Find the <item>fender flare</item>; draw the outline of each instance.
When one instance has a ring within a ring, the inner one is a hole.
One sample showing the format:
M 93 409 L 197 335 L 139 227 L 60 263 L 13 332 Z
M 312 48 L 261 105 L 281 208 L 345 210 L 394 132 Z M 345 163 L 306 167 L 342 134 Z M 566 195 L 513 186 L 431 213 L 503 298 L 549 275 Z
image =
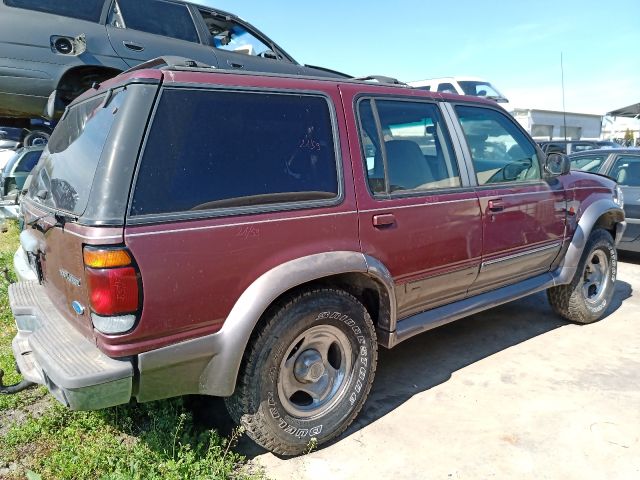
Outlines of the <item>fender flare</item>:
M 138 401 L 146 401 L 191 393 L 196 393 L 219 396 L 230 396 L 235 389 L 237 377 L 246 348 L 257 323 L 269 306 L 282 294 L 300 285 L 332 275 L 351 273 L 364 273 L 382 285 L 389 302 L 390 321 L 395 326 L 395 297 L 391 275 L 381 262 L 360 252 L 352 251 L 337 251 L 314 254 L 288 261 L 262 274 L 243 292 L 232 308 L 221 329 L 215 333 L 138 355 L 139 370 L 141 374 Z M 167 377 L 177 379 L 170 386 L 167 381 Z
M 558 285 L 567 284 L 571 282 L 577 270 L 578 265 L 582 256 L 588 239 L 594 226 L 601 217 L 609 212 L 616 216 L 616 227 L 615 244 L 619 241 L 626 225 L 624 221 L 624 212 L 620 206 L 615 203 L 612 199 L 600 199 L 589 205 L 583 213 L 578 222 L 572 239 L 567 249 L 562 263 L 554 276 L 554 285 Z

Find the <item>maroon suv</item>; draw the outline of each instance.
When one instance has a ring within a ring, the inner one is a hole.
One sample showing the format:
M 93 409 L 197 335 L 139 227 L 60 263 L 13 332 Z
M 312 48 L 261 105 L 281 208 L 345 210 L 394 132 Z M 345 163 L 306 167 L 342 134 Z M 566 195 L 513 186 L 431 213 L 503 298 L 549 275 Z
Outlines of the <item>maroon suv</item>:
M 23 205 L 26 226 L 15 263 L 24 280 L 10 287 L 10 301 L 19 331 L 12 346 L 24 379 L 47 386 L 54 396 L 72 409 L 96 409 L 136 401 L 143 402 L 186 394 L 226 396 L 229 412 L 258 444 L 284 455 L 301 453 L 312 439 L 323 444 L 343 432 L 364 404 L 376 370 L 378 344 L 389 348 L 417 334 L 462 317 L 544 289 L 555 311 L 569 320 L 586 324 L 601 318 L 611 299 L 616 275 L 616 243 L 625 227 L 621 196 L 615 182 L 598 175 L 569 171 L 566 156 L 545 156 L 518 124 L 496 103 L 477 98 L 427 92 L 391 83 L 236 73 L 184 66 L 130 71 L 87 92 L 67 109 L 36 169 Z

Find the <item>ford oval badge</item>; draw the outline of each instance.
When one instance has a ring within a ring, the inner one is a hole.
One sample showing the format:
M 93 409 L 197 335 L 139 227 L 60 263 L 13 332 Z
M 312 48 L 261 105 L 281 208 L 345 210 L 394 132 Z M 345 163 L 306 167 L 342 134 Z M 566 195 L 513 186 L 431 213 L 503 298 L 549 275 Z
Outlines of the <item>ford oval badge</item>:
M 73 301 L 71 305 L 74 311 L 79 315 L 83 315 L 85 310 L 84 306 L 77 301 Z

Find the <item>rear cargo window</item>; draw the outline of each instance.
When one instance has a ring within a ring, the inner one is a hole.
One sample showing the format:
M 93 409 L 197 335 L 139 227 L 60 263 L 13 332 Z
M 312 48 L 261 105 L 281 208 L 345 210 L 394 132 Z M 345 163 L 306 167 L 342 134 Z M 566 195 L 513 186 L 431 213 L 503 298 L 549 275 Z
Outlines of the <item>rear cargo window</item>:
M 102 9 L 104 4 L 104 0 L 74 0 L 54 1 L 32 0 L 4 0 L 4 3 L 8 6 L 32 10 L 95 22 L 99 22 Z
M 266 93 L 168 89 L 163 94 L 154 118 L 138 175 L 131 211 L 131 215 L 141 215 L 204 210 L 232 207 L 249 207 L 272 204 L 336 199 L 339 195 L 337 167 L 330 110 L 327 100 L 321 96 Z
M 114 91 L 105 105 L 105 95 L 95 97 L 72 107 L 63 118 L 54 131 L 38 165 L 33 173 L 33 180 L 29 190 L 29 196 L 43 205 L 81 215 L 86 207 L 100 157 L 114 119 L 126 96 L 126 90 Z

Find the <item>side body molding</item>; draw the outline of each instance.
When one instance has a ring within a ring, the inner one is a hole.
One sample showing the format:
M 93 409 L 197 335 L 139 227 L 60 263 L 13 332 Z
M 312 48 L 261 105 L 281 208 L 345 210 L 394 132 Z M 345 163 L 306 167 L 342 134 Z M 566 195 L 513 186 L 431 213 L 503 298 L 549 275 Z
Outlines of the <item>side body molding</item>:
M 138 355 L 138 367 L 140 374 L 137 399 L 142 402 L 186 394 L 204 394 L 227 397 L 233 393 L 242 358 L 254 328 L 261 316 L 273 301 L 285 292 L 304 283 L 334 275 L 349 273 L 364 273 L 382 284 L 390 303 L 389 312 L 395 316 L 395 298 L 390 274 L 380 262 L 359 252 L 349 251 L 338 251 L 315 254 L 289 261 L 263 274 L 248 287 L 236 302 L 219 332 Z
M 567 284 L 571 282 L 577 270 L 578 265 L 590 234 L 599 219 L 604 215 L 611 215 L 615 225 L 616 234 L 614 238 L 616 245 L 622 237 L 626 224 L 624 220 L 624 211 L 611 199 L 601 199 L 594 202 L 587 207 L 580 219 L 560 267 L 554 273 L 554 284 L 557 285 Z

